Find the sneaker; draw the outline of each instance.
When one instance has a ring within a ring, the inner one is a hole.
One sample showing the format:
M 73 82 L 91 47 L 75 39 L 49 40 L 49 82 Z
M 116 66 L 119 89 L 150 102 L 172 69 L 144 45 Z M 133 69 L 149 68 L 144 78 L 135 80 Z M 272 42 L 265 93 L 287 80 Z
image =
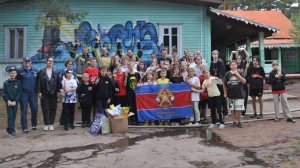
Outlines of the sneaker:
M 275 120 L 274 118 L 275 122 L 279 122 L 280 120 L 280 118 L 275 118 Z
M 37 127 L 36 126 L 32 126 L 32 130 L 37 130 Z
M 219 129 L 224 129 L 225 127 L 225 125 L 224 124 L 220 124 L 219 127 Z
M 49 125 L 49 130 L 52 131 L 54 130 L 54 126 L 53 125 Z
M 72 129 L 76 129 L 75 128 L 74 124 L 70 124 L 70 128 Z
M 261 115 L 257 115 L 257 119 L 262 119 L 263 118 L 263 114 L 259 114 Z
M 237 125 L 237 123 L 235 122 L 233 122 L 233 127 L 234 129 Z
M 192 122 L 188 123 L 190 124 L 186 124 L 189 126 L 193 126 L 195 124 Z
M 215 128 L 217 126 L 215 124 L 211 124 L 208 128 L 211 129 Z
M 48 131 L 49 130 L 49 126 L 47 125 L 45 125 L 43 129 L 44 131 Z
M 23 133 L 27 134 L 28 132 L 29 134 L 29 130 L 27 129 L 23 129 Z
M 196 126 L 201 126 L 200 120 L 199 122 L 197 122 L 193 125 Z
M 242 124 L 239 122 L 238 121 L 237 127 L 239 128 L 243 128 Z
M 250 115 L 250 118 L 257 118 L 257 113 L 252 114 L 254 115 Z
M 64 130 L 68 131 L 68 125 L 64 125 Z
M 12 132 L 11 135 L 13 138 L 16 138 L 16 133 L 14 132 Z
M 6 131 L 6 135 L 10 138 L 12 138 L 10 139 L 16 138 L 12 135 L 13 134 Z
M 86 127 L 91 127 L 91 123 L 89 122 L 87 122 L 86 125 Z
M 296 120 L 292 119 L 293 118 L 289 118 L 285 121 L 289 122 L 296 123 Z

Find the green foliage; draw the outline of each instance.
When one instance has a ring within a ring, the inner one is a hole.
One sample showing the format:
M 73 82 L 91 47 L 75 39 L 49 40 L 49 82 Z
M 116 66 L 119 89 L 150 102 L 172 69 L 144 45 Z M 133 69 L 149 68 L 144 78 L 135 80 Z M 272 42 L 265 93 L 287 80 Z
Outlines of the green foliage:
M 225 0 L 223 5 L 219 7 L 222 9 L 231 10 L 279 10 L 283 12 L 289 19 L 290 17 L 294 7 L 293 8 L 293 4 L 298 3 L 300 3 L 300 0 Z
M 292 15 L 291 19 L 293 23 L 293 27 L 290 31 L 290 33 L 289 31 L 291 37 L 293 38 L 295 42 L 300 43 L 300 8 L 297 9 L 299 10 L 295 10 L 292 14 Z
M 71 9 L 68 5 L 62 2 L 62 0 L 28 0 L 26 5 L 25 6 L 26 8 L 33 9 L 38 9 L 40 13 L 40 14 L 36 19 L 36 23 L 35 28 L 38 29 L 45 26 L 47 22 L 48 24 L 46 17 L 48 13 L 52 14 L 56 16 L 55 24 L 56 24 L 60 27 L 62 23 L 62 18 L 65 18 L 67 22 L 68 22 L 72 23 L 76 21 L 80 21 L 84 18 L 85 18 L 88 13 L 84 11 L 75 11 Z

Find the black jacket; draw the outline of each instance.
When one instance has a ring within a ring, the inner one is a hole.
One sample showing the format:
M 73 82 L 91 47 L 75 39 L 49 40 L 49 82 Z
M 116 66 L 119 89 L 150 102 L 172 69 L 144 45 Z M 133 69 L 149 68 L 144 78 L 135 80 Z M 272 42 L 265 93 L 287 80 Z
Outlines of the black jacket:
M 286 73 L 283 71 L 281 71 L 282 75 L 281 78 L 278 78 L 274 76 L 277 74 L 277 70 L 272 70 L 269 75 L 269 82 L 272 86 L 272 91 L 279 90 L 285 90 L 285 86 L 284 82 L 286 81 Z
M 50 80 L 46 72 L 46 68 L 44 68 L 40 70 L 38 74 L 38 78 L 37 93 L 48 94 L 55 94 L 59 92 L 61 88 L 61 83 L 59 73 L 53 70 L 52 69 L 52 74 Z
M 211 62 L 210 67 L 210 72 L 212 76 L 215 76 L 221 79 L 223 79 L 225 75 L 226 71 L 225 65 L 224 64 L 222 60 L 222 59 L 219 58 L 217 62 L 218 63 L 213 63 L 213 61 Z
M 99 78 L 99 82 L 96 86 L 96 95 L 98 100 L 109 100 L 107 99 L 112 98 L 113 94 L 113 84 L 111 79 L 107 76 L 104 77 L 100 76 Z
M 22 91 L 21 88 L 21 82 L 18 80 L 11 80 L 9 79 L 5 81 L 3 85 L 3 99 L 6 101 L 10 100 L 11 101 L 18 101 L 20 99 L 21 91 Z
M 78 98 L 81 106 L 84 107 L 92 107 L 93 103 L 93 87 L 90 83 L 89 85 L 81 84 L 77 89 Z

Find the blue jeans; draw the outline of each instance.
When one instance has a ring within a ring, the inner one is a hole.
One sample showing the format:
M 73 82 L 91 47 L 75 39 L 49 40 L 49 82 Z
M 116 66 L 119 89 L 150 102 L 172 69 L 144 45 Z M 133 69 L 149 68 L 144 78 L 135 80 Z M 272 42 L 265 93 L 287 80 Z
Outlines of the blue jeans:
M 32 127 L 36 127 L 37 125 L 37 118 L 38 106 L 38 102 L 37 95 L 35 91 L 30 92 L 26 91 L 22 91 L 20 100 L 21 114 L 21 125 L 23 130 L 28 128 L 27 125 L 27 114 L 28 104 L 29 104 L 31 111 L 31 121 Z

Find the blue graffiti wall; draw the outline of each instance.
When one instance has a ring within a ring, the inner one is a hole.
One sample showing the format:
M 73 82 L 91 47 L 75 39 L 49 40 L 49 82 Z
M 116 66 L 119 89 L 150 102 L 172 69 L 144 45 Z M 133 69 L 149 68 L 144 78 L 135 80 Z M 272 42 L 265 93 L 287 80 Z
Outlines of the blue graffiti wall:
M 136 44 L 139 40 L 143 51 L 142 60 L 149 60 L 152 52 L 155 52 L 158 56 L 162 48 L 162 43 L 160 46 L 158 43 L 158 36 L 156 28 L 154 24 L 149 22 L 143 21 L 137 21 L 135 27 L 131 21 L 127 21 L 125 25 L 119 24 L 112 26 L 109 30 L 105 30 L 99 23 L 96 29 L 93 28 L 89 22 L 85 21 L 80 23 L 78 29 L 74 29 L 75 37 L 75 41 L 79 40 L 81 44 L 77 51 L 77 54 L 80 55 L 83 48 L 87 48 L 91 52 L 93 47 L 96 43 L 95 39 L 96 35 L 99 35 L 101 39 L 100 42 L 100 47 L 107 47 L 109 53 L 111 54 L 117 52 L 117 41 L 118 39 L 122 41 L 122 50 L 126 52 L 129 48 L 135 53 L 137 53 L 137 48 Z M 64 62 L 69 59 L 75 59 L 70 55 L 70 51 L 73 47 L 75 45 L 74 42 L 64 42 L 60 41 L 55 44 L 49 45 L 43 44 L 43 46 L 39 49 L 35 55 L 31 56 L 31 60 L 36 68 L 40 69 L 46 66 L 46 58 L 51 56 L 54 57 L 56 63 L 55 68 L 59 71 L 65 70 Z M 48 36 L 44 36 L 42 40 L 47 40 Z M 59 34 L 59 30 L 57 30 Z
M 89 22 L 83 22 L 79 25 L 79 29 L 75 29 L 75 39 L 79 41 L 84 44 L 83 47 L 90 47 L 94 46 L 95 42 L 95 38 L 98 33 L 101 39 L 101 47 L 107 47 L 109 53 L 117 53 L 117 41 L 119 38 L 122 42 L 122 50 L 126 52 L 128 49 L 132 49 L 134 53 L 137 53 L 137 47 L 136 45 L 137 41 L 140 41 L 143 50 L 143 54 L 142 59 L 146 60 L 150 60 L 150 54 L 154 51 L 157 55 L 160 53 L 160 49 L 162 45 L 158 46 L 158 38 L 157 31 L 153 23 L 142 21 L 138 21 L 134 28 L 132 21 L 126 21 L 125 25 L 117 24 L 113 26 L 107 31 L 98 23 L 97 30 L 93 29 Z

